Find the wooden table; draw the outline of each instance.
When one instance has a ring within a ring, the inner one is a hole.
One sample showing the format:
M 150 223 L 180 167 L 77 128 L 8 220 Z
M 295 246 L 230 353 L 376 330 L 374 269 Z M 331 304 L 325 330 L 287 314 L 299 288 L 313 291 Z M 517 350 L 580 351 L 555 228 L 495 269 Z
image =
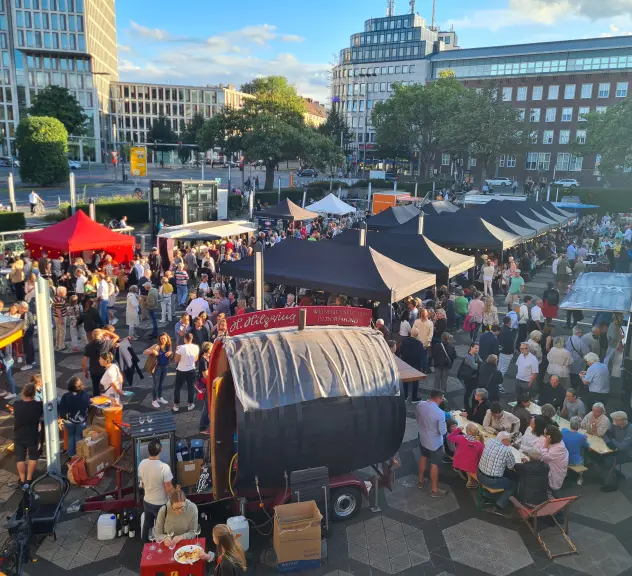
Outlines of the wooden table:
M 150 550 L 151 544 L 144 545 L 140 563 L 140 576 L 155 576 L 161 572 L 165 576 L 206 576 L 207 561 L 200 560 L 193 564 L 179 564 L 174 559 L 174 555 L 177 550 L 186 545 L 197 544 L 206 552 L 206 542 L 205 538 L 198 538 L 189 540 L 181 540 L 173 551 L 162 544 L 155 543 L 156 548 L 160 547 L 162 550 L 161 554 L 156 550 Z
M 462 416 L 459 411 L 455 411 L 451 413 L 451 417 L 455 420 L 463 432 L 465 432 L 465 427 L 470 423 L 474 424 L 479 430 L 482 436 L 485 443 L 491 438 L 495 438 L 495 434 L 490 433 L 484 430 L 482 426 L 476 423 L 470 421 L 466 418 Z M 524 459 L 528 459 L 528 457 L 513 446 L 510 446 L 513 455 L 516 463 L 520 463 Z
M 397 356 L 394 355 L 395 362 L 400 373 L 401 380 L 404 382 L 411 382 L 426 379 L 427 375 L 417 370 L 402 360 Z

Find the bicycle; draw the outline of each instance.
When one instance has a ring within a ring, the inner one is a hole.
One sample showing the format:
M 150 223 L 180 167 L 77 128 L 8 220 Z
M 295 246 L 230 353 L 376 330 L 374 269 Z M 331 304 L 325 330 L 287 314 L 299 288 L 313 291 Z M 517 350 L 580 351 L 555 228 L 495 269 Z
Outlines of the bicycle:
M 22 502 L 15 515 L 8 519 L 8 536 L 1 549 L 0 556 L 0 565 L 2 572 L 8 576 L 22 576 L 24 565 L 30 561 L 30 543 L 33 533 L 30 512 L 31 493 L 25 489 Z
M 34 215 L 41 216 L 39 215 L 44 215 L 46 212 L 46 208 L 43 200 L 40 199 L 35 206 L 34 211 Z

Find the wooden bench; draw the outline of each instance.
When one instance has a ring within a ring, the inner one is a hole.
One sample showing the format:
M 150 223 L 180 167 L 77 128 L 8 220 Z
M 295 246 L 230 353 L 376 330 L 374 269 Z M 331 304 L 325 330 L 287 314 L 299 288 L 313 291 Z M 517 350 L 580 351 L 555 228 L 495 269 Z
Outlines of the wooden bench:
M 492 488 L 487 486 L 479 482 L 477 494 L 477 506 L 479 510 L 483 510 L 483 495 L 484 491 L 485 491 L 491 494 L 499 494 L 504 492 L 504 488 Z
M 589 470 L 586 466 L 579 464 L 581 465 L 570 465 L 568 466 L 568 470 L 570 470 L 578 474 L 577 486 L 578 485 L 582 486 L 583 482 L 583 473 Z

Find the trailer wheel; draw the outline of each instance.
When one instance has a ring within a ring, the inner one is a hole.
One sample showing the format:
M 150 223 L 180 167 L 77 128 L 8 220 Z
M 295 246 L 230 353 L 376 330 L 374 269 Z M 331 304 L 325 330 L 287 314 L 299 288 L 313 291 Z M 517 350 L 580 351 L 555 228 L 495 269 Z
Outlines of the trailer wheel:
M 331 520 L 338 522 L 347 521 L 353 518 L 360 513 L 362 506 L 362 494 L 359 489 L 352 487 L 344 487 L 332 490 L 331 495 Z

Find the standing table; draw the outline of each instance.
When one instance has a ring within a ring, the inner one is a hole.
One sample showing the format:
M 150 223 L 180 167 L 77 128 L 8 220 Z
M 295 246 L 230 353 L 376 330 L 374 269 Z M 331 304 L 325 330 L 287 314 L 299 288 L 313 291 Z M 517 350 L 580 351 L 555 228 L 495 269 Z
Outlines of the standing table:
M 155 547 L 162 546 L 162 553 L 158 553 L 158 550 L 150 551 L 151 544 L 144 545 L 140 563 L 140 576 L 155 576 L 159 574 L 166 576 L 206 576 L 207 561 L 201 560 L 193 564 L 180 564 L 174 560 L 174 556 L 177 550 L 183 546 L 187 545 L 198 544 L 206 553 L 206 542 L 205 538 L 196 538 L 198 539 L 185 540 L 181 541 L 172 552 L 169 548 L 161 544 L 156 543 Z

